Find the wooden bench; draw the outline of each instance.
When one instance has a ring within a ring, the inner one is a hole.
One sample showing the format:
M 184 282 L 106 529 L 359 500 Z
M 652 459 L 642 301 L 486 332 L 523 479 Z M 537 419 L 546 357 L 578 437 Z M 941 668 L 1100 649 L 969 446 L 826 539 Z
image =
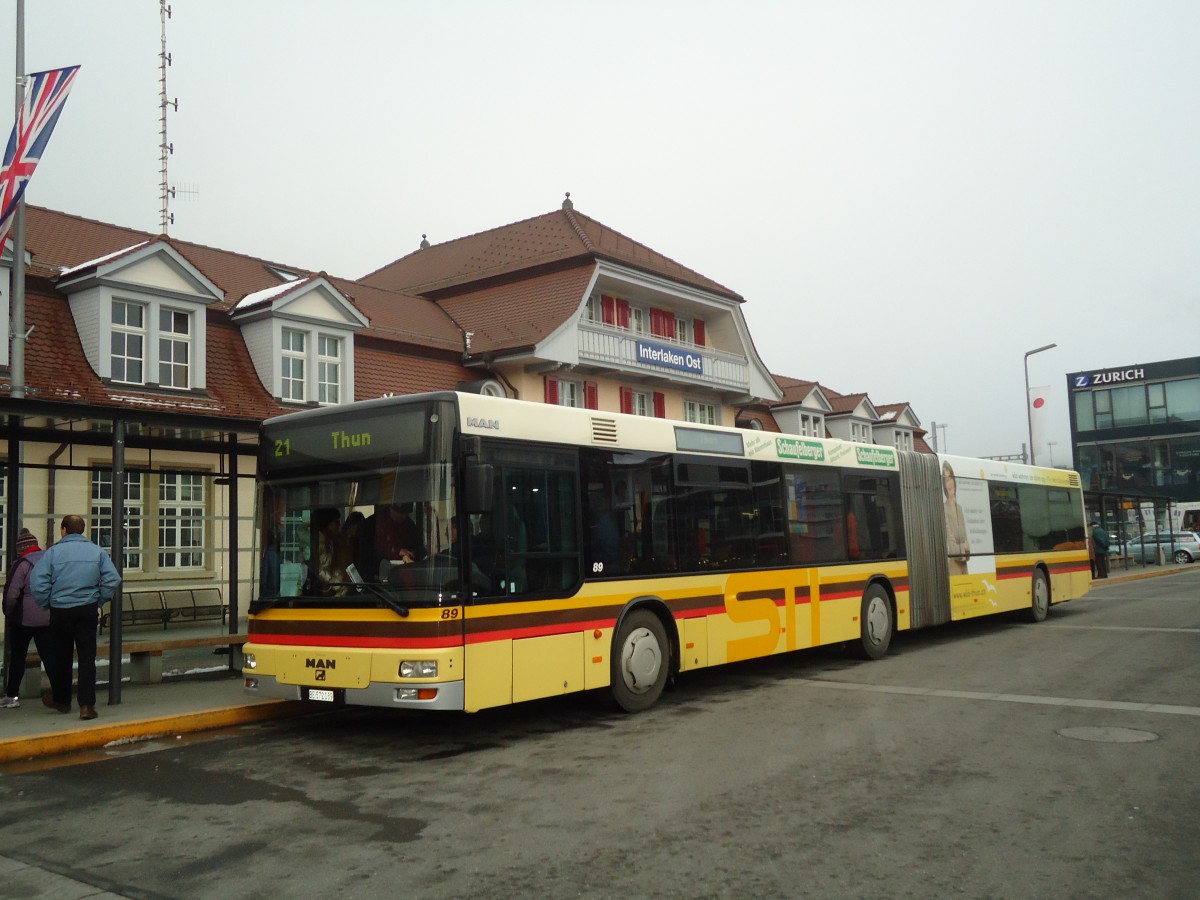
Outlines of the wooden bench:
M 151 641 L 122 642 L 122 652 L 130 656 L 130 665 L 127 674 L 131 683 L 160 683 L 162 679 L 162 658 L 164 651 L 176 649 L 192 649 L 202 647 L 225 647 L 232 646 L 240 653 L 241 646 L 249 639 L 246 633 L 207 635 Z M 41 660 L 35 652 L 27 655 L 25 676 L 22 682 L 20 696 L 38 697 L 42 691 Z M 110 656 L 111 644 L 102 644 L 97 647 L 97 660 Z
M 130 656 L 128 675 L 132 683 L 160 683 L 162 679 L 162 658 L 164 651 L 178 649 L 192 649 L 202 647 L 224 647 L 233 646 L 240 654 L 240 648 L 249 639 L 246 633 L 204 635 L 181 638 L 167 638 L 157 641 L 140 641 L 122 642 L 122 650 Z M 109 645 L 98 647 L 98 657 L 109 655 L 110 650 Z
M 161 624 L 164 630 L 172 623 L 192 622 L 204 620 L 220 620 L 223 625 L 228 617 L 228 605 L 223 602 L 220 587 L 205 587 L 156 590 L 136 590 L 123 592 L 122 624 L 130 626 Z M 101 635 L 110 624 L 110 606 L 101 609 L 99 629 Z

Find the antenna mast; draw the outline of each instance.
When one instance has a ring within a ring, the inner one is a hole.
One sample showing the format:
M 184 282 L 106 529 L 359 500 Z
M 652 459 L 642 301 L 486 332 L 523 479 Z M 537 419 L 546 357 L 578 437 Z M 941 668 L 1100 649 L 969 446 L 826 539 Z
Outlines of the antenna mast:
M 172 11 L 166 0 L 160 0 L 161 41 L 160 64 L 160 186 L 161 212 L 161 233 L 165 235 L 168 231 L 168 226 L 174 222 L 174 216 L 169 210 L 169 203 L 175 196 L 175 189 L 170 186 L 168 179 L 168 158 L 173 152 L 173 145 L 168 142 L 167 133 L 167 115 L 168 107 L 178 112 L 178 99 L 168 100 L 166 81 L 167 67 L 171 65 L 171 56 L 167 51 L 166 25 Z

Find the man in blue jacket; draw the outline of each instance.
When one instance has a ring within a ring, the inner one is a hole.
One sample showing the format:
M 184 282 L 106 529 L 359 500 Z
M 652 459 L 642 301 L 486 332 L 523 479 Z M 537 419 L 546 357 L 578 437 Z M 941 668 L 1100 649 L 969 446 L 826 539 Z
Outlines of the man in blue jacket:
M 30 587 L 39 606 L 49 609 L 51 639 L 55 649 L 53 666 L 47 670 L 52 690 L 51 696 L 43 696 L 43 704 L 62 713 L 71 712 L 72 658 L 78 656 L 78 698 L 81 720 L 96 719 L 96 673 L 97 629 L 100 605 L 110 601 L 121 584 L 121 578 L 108 554 L 83 535 L 85 524 L 79 515 L 66 515 L 61 522 L 61 540 L 45 551 L 30 575 Z

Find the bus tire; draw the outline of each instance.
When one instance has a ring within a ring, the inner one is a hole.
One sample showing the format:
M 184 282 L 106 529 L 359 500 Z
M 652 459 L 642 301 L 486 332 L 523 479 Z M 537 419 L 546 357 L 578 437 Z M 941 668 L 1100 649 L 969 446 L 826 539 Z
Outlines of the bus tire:
M 1048 615 L 1050 604 L 1050 586 L 1045 574 L 1041 569 L 1035 569 L 1032 576 L 1031 593 L 1031 604 L 1027 612 L 1027 620 L 1033 623 L 1038 623 L 1044 621 Z
M 855 656 L 868 660 L 878 660 L 886 656 L 895 630 L 895 625 L 890 596 L 881 584 L 871 584 L 864 593 L 861 604 L 860 625 L 860 639 L 852 643 L 850 649 Z
M 627 712 L 640 712 L 652 706 L 662 693 L 669 673 L 669 644 L 663 624 L 653 613 L 643 609 L 634 611 L 623 620 L 614 636 L 611 665 L 611 693 L 618 707 Z

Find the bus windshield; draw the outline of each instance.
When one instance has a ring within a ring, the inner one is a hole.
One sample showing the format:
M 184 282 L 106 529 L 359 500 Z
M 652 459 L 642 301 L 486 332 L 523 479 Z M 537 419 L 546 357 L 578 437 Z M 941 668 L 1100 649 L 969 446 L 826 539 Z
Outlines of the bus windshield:
M 426 402 L 407 407 L 393 405 L 375 416 L 361 415 L 344 422 L 329 416 L 314 418 L 309 425 L 301 416 L 263 425 L 262 470 L 258 501 L 258 593 L 253 612 L 272 606 L 388 605 L 404 613 L 409 607 L 458 602 L 460 560 L 453 521 L 455 485 L 449 454 L 455 419 L 451 404 Z

